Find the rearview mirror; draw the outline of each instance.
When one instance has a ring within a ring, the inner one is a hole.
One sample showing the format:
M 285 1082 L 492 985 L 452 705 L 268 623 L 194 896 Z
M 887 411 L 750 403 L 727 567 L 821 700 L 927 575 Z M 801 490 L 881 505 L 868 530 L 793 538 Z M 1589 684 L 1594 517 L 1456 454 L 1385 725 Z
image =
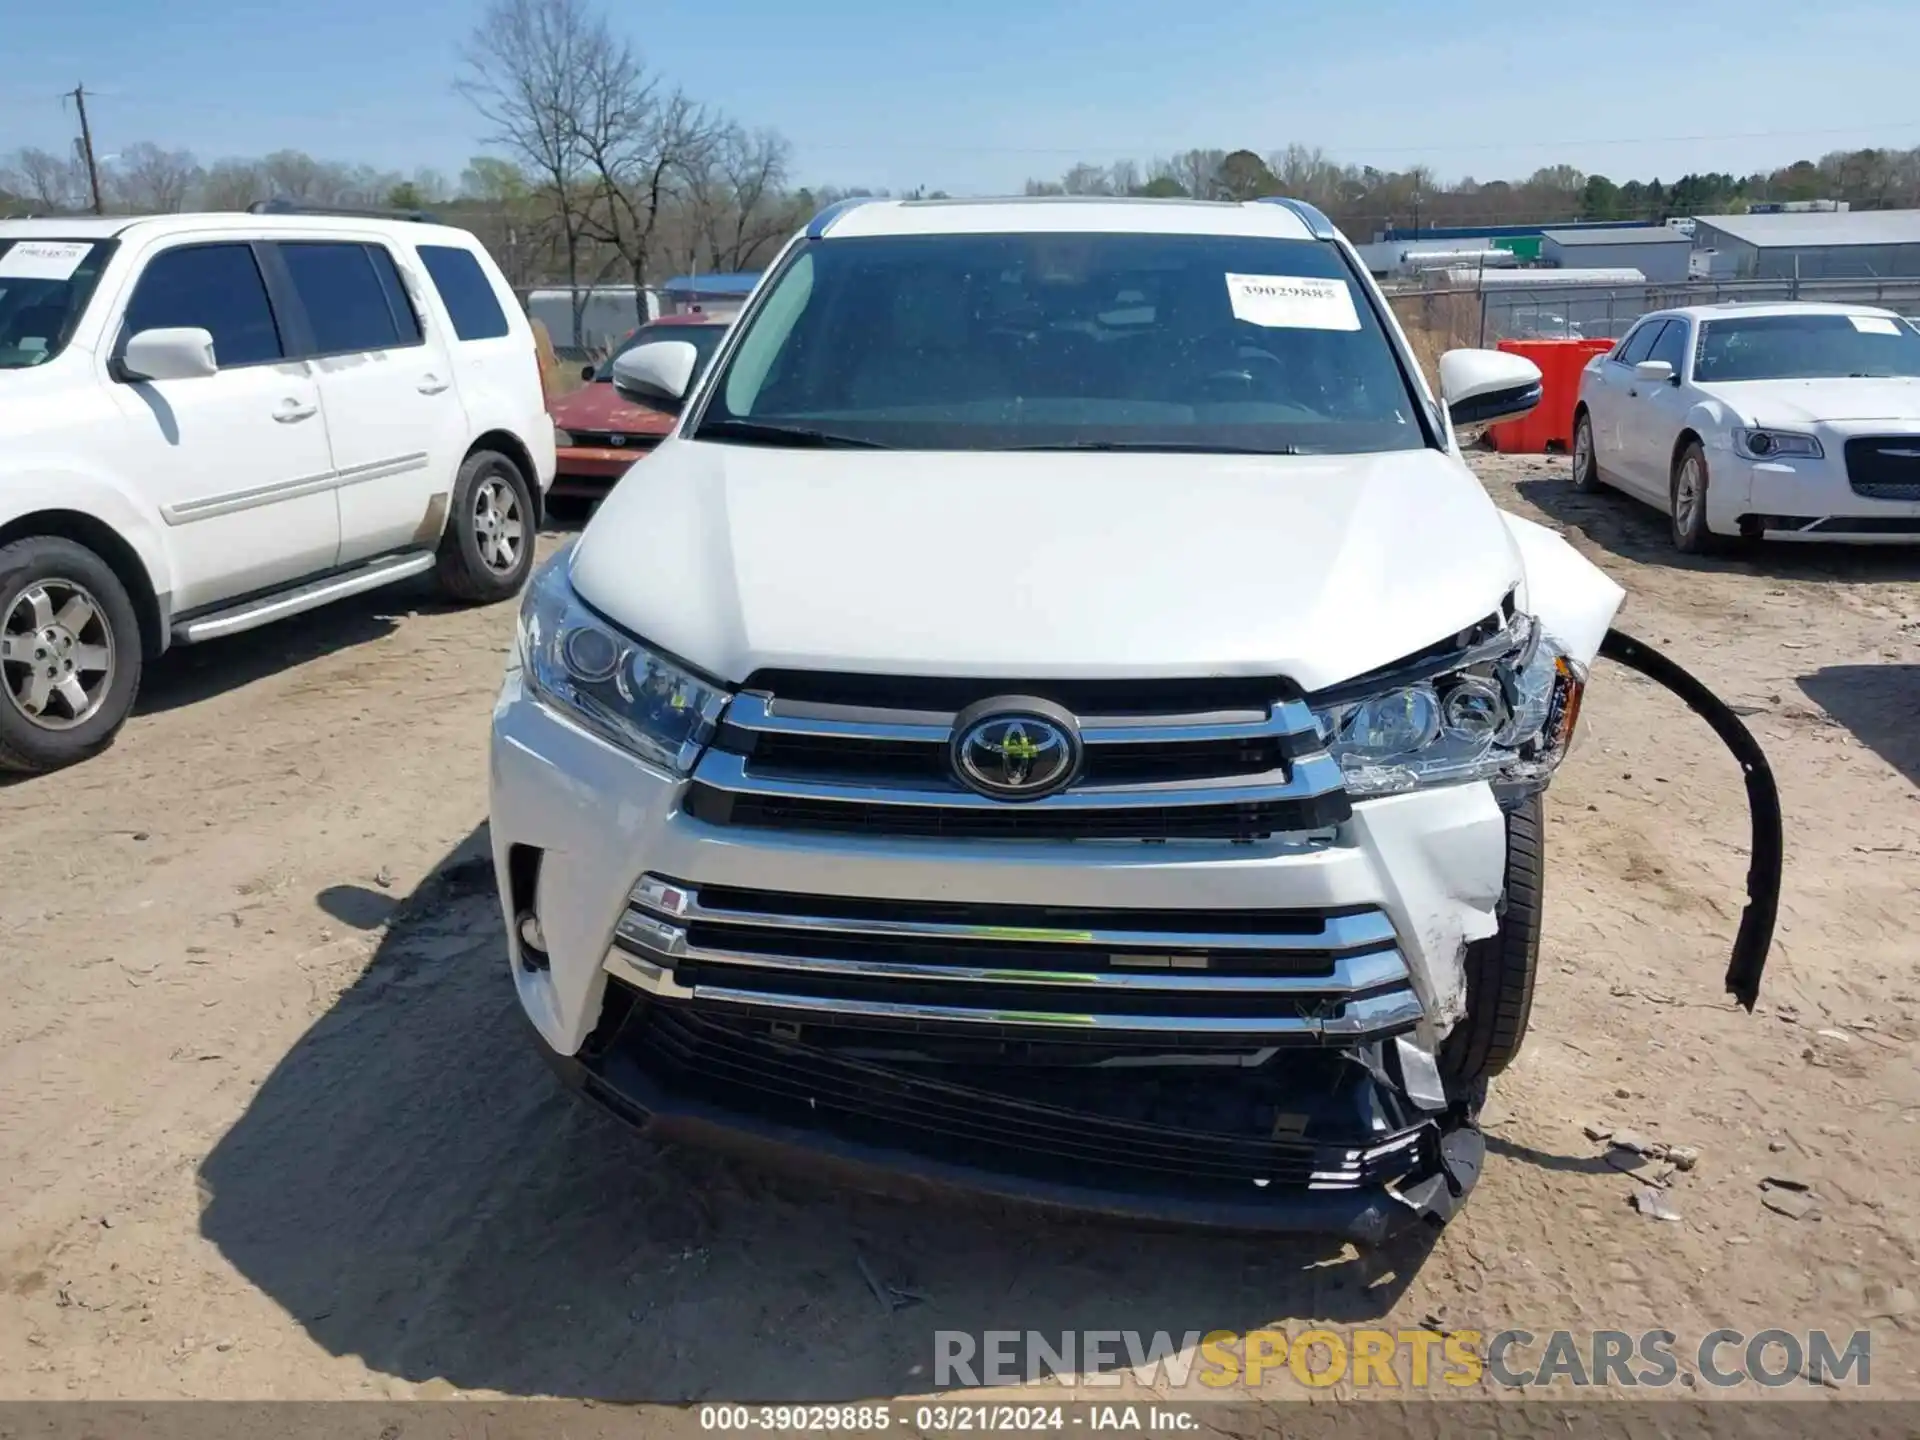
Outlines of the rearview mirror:
M 1674 378 L 1674 368 L 1670 362 L 1662 360 L 1641 360 L 1634 366 L 1634 374 L 1636 379 L 1644 382 L 1656 384 L 1667 382 Z
M 681 341 L 660 341 L 641 345 L 616 358 L 611 369 L 615 390 L 629 400 L 677 412 L 685 398 L 699 357 L 694 345 Z
M 1442 354 L 1439 364 L 1441 397 L 1456 428 L 1481 425 L 1525 415 L 1539 403 L 1542 395 L 1542 373 L 1532 361 L 1509 352 L 1481 349 L 1457 349 Z
M 158 381 L 200 378 L 216 374 L 218 370 L 213 338 L 205 328 L 150 328 L 135 334 L 125 343 L 119 368 L 126 379 L 139 381 Z

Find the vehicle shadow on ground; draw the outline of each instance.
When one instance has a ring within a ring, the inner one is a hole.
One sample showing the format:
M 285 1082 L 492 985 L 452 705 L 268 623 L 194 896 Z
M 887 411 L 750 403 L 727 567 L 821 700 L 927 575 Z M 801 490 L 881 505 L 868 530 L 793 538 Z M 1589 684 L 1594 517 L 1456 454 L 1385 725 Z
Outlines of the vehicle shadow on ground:
M 1920 664 L 1831 665 L 1797 679 L 1800 687 L 1820 708 L 1915 784 L 1920 786 Z
M 1683 570 L 1753 573 L 1809 582 L 1870 583 L 1920 579 L 1920 547 L 1827 545 L 1774 542 L 1741 546 L 1724 555 L 1688 556 L 1673 549 L 1667 516 L 1646 503 L 1609 488 L 1588 494 L 1576 491 L 1565 471 L 1515 482 L 1516 491 L 1559 524 L 1586 537 L 1596 545 L 1620 558 Z
M 713 1155 L 658 1147 L 576 1099 L 548 1072 L 511 991 L 483 827 L 400 907 L 365 971 L 278 1065 L 203 1163 L 202 1235 L 327 1350 L 415 1384 L 439 1377 L 457 1389 L 653 1401 L 868 1398 L 934 1390 L 935 1331 L 1039 1331 L 1057 1345 L 1062 1332 L 1107 1331 L 1237 1332 L 1307 1316 L 1350 1325 L 1382 1316 L 1402 1294 L 1433 1245 L 1430 1231 L 1358 1256 L 1336 1242 L 1215 1237 L 1083 1223 L 956 1201 L 916 1204 L 865 1197 Z M 327 892 L 329 912 L 367 899 Z
M 441 595 L 430 575 L 391 585 L 233 636 L 196 645 L 174 647 L 147 665 L 134 711 L 136 715 L 152 714 L 196 704 L 337 652 L 384 638 L 412 616 L 462 608 Z

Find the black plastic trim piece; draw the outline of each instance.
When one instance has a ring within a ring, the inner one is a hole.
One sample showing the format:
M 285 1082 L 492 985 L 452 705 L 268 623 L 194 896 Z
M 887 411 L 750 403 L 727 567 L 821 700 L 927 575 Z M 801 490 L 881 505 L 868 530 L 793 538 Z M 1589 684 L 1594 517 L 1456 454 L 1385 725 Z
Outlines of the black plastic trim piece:
M 1539 381 L 1531 384 L 1489 392 L 1453 403 L 1449 408 L 1450 419 L 1456 428 L 1487 423 L 1525 412 L 1537 406 L 1543 397 L 1543 386 Z
M 664 1089 L 618 1044 L 595 1054 L 561 1055 L 536 1034 L 534 1044 L 564 1084 L 651 1136 L 742 1154 L 760 1163 L 826 1173 L 853 1188 L 907 1198 L 958 1192 L 1026 1207 L 1236 1233 L 1335 1235 L 1365 1245 L 1379 1245 L 1412 1228 L 1441 1226 L 1463 1206 L 1483 1165 L 1484 1139 L 1471 1125 L 1460 1124 L 1440 1136 L 1439 1173 L 1392 1191 L 1381 1185 L 1344 1191 L 1274 1185 L 1246 1202 L 1111 1190 L 1012 1175 L 865 1144 L 704 1103 Z
M 1648 645 L 1616 629 L 1609 629 L 1598 654 L 1648 677 L 1677 696 L 1710 725 L 1742 767 L 1747 792 L 1752 834 L 1747 884 L 1747 898 L 1726 977 L 1726 988 L 1750 1013 L 1755 1006 L 1776 923 L 1783 868 L 1783 819 L 1777 786 L 1764 751 L 1737 715 L 1697 679 Z

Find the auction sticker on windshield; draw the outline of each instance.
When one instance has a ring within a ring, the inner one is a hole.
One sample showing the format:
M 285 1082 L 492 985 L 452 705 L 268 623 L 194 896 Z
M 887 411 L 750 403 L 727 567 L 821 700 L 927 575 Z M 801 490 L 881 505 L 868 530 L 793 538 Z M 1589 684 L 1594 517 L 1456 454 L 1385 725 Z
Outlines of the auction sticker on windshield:
M 1892 335 L 1898 336 L 1901 332 L 1899 324 L 1891 318 L 1874 316 L 1850 315 L 1849 319 L 1856 330 L 1862 333 Z
M 1225 277 L 1234 318 L 1263 327 L 1351 331 L 1362 328 L 1350 287 L 1344 280 L 1308 277 L 1251 275 L 1227 273 Z
M 0 253 L 0 278 L 67 281 L 93 248 L 91 242 L 34 241 L 20 240 Z

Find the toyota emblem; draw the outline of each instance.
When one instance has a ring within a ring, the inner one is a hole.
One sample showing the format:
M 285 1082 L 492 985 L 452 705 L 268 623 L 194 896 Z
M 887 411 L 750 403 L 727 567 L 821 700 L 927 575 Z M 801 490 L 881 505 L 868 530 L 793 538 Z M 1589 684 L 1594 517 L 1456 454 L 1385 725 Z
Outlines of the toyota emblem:
M 962 712 L 955 722 L 951 761 L 956 778 L 970 789 L 996 800 L 1035 800 L 1060 791 L 1072 782 L 1080 768 L 1081 742 L 1072 715 L 1049 702 L 1025 697 L 1004 697 L 980 702 Z

